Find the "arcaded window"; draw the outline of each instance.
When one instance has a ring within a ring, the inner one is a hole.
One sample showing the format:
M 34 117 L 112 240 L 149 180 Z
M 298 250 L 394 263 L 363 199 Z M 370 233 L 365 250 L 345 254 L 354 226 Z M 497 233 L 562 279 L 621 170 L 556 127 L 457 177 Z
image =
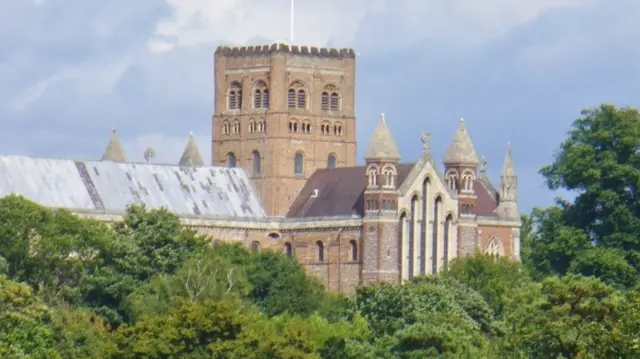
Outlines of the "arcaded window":
M 261 160 L 260 153 L 257 151 L 254 151 L 253 150 L 252 155 L 253 174 L 258 176 L 261 172 Z
M 343 127 L 341 123 L 335 123 L 333 129 L 334 135 L 338 136 L 342 136 L 343 132 Z
M 335 168 L 336 166 L 336 157 L 334 154 L 330 154 L 328 157 L 327 162 L 327 168 Z
M 322 242 L 321 241 L 317 241 L 319 242 L 316 242 L 317 252 L 317 261 L 320 262 L 324 262 L 324 246 Z
M 292 83 L 288 91 L 288 95 L 287 99 L 289 108 L 307 108 L 307 98 L 306 87 L 303 83 L 299 81 L 294 81 L 296 82 Z
M 257 109 L 267 109 L 269 104 L 269 94 L 268 90 L 267 85 L 264 81 L 260 80 L 255 83 L 254 90 L 253 107 Z
M 354 262 L 358 260 L 358 246 L 356 241 L 354 240 L 349 241 L 350 247 L 351 261 L 353 261 Z
M 239 120 L 235 120 L 232 125 L 232 133 L 235 134 L 240 134 L 241 130 L 241 125 Z
M 378 167 L 374 166 L 372 166 L 367 169 L 368 183 L 370 187 L 377 187 L 378 185 Z
M 323 122 L 321 125 L 321 131 L 322 135 L 330 135 L 331 131 L 331 124 L 328 122 Z
M 294 174 L 298 175 L 302 175 L 303 173 L 303 155 L 301 152 L 297 152 L 295 155 L 294 160 Z
M 388 166 L 383 169 L 382 173 L 383 177 L 383 186 L 387 188 L 395 188 L 396 184 L 396 172 L 395 168 L 391 166 Z
M 469 193 L 473 192 L 473 189 L 474 177 L 473 173 L 467 171 L 463 173 L 462 180 L 462 184 L 461 188 L 463 192 L 467 192 Z
M 258 121 L 257 126 L 257 132 L 261 132 L 261 133 L 266 131 L 265 121 L 261 119 L 261 120 Z
M 340 97 L 338 89 L 335 85 L 326 85 L 321 95 L 321 109 L 324 111 L 338 111 L 340 108 Z
M 227 155 L 227 160 L 229 169 L 230 168 L 235 168 L 236 166 L 236 157 L 234 153 L 233 152 L 229 152 Z
M 250 118 L 248 125 L 248 132 L 250 133 L 254 133 L 256 130 L 256 124 L 255 120 L 251 119 Z
M 458 175 L 456 171 L 452 170 L 446 174 L 446 177 L 447 185 L 451 190 L 456 191 L 457 189 Z
M 230 122 L 225 120 L 223 123 L 222 128 L 222 132 L 225 136 L 226 135 L 230 134 L 231 128 Z
M 499 259 L 502 254 L 502 249 L 498 239 L 494 237 L 489 242 L 486 248 L 485 253 L 490 256 L 497 260 L 498 259 Z
M 287 257 L 292 257 L 293 253 L 292 249 L 292 245 L 289 243 L 285 243 L 284 246 L 284 251 Z
M 242 88 L 240 82 L 232 82 L 229 87 L 228 94 L 228 110 L 236 110 L 241 109 L 242 105 Z
M 297 120 L 295 119 L 291 119 L 289 122 L 289 132 L 290 132 L 294 133 L 299 131 L 299 124 Z

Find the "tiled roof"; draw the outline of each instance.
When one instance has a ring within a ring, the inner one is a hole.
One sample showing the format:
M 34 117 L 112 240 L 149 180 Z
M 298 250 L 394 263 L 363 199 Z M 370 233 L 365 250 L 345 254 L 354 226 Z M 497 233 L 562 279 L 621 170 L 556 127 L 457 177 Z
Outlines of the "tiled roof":
M 314 171 L 292 204 L 286 217 L 312 217 L 335 216 L 356 216 L 360 217 L 364 215 L 364 206 L 363 197 L 366 186 L 365 169 L 365 166 L 345 167 L 329 169 L 319 169 Z M 413 167 L 413 164 L 398 164 L 398 184 L 403 182 Z M 316 189 L 317 195 L 313 196 Z
M 105 213 L 123 214 L 129 204 L 143 204 L 150 208 L 164 207 L 179 216 L 262 218 L 267 217 L 246 172 L 238 168 L 210 167 L 182 167 L 175 165 L 163 165 L 140 163 L 124 163 L 108 161 L 78 161 L 59 159 L 49 159 L 18 156 L 0 156 L 0 197 L 10 194 L 22 195 L 44 206 Z

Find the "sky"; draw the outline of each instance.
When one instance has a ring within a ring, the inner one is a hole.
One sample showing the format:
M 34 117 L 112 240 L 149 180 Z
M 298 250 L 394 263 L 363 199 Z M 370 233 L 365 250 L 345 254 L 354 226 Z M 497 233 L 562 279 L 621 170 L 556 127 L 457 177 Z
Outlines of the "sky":
M 357 55 L 356 106 L 359 157 L 364 150 L 380 114 L 384 112 L 405 162 L 417 160 L 421 150 L 420 132 L 430 130 L 433 155 L 441 160 L 460 118 L 464 118 L 478 154 L 488 158 L 488 173 L 498 185 L 507 142 L 511 141 L 518 178 L 521 211 L 552 204 L 555 197 L 571 195 L 547 190 L 538 169 L 553 162 L 553 155 L 581 110 L 605 103 L 640 108 L 640 0 L 295 0 L 294 42 L 307 45 L 355 48 Z M 155 162 L 177 163 L 191 130 L 195 133 L 206 162 L 210 161 L 210 140 L 213 99 L 213 53 L 219 44 L 258 44 L 289 40 L 290 0 L 0 0 L 0 154 L 89 159 L 99 159 L 115 126 L 131 160 L 142 160 L 144 148 L 155 148 Z

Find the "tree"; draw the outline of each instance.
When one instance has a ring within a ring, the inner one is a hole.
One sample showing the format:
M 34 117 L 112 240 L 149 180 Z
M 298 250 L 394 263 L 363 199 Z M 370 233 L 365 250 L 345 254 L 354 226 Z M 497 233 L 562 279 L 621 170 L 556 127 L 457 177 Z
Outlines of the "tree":
M 563 222 L 570 227 L 584 231 L 587 239 L 595 245 L 620 250 L 624 257 L 636 271 L 640 270 L 640 197 L 638 190 L 640 183 L 640 115 L 637 110 L 629 108 L 617 108 L 612 105 L 602 105 L 597 108 L 582 111 L 582 117 L 576 120 L 568 134 L 568 138 L 562 143 L 553 163 L 541 170 L 550 189 L 562 188 L 575 192 L 577 196 L 574 203 L 562 205 Z
M 496 316 L 501 316 L 506 300 L 511 292 L 530 282 L 531 280 L 520 264 L 505 258 L 500 258 L 496 261 L 493 257 L 478 253 L 472 256 L 468 256 L 457 258 L 451 262 L 449 268 L 440 274 L 445 278 L 451 278 L 476 291 L 483 297 L 492 309 Z
M 640 296 L 638 292 L 620 292 L 596 279 L 573 275 L 563 277 L 549 277 L 540 284 L 532 284 L 515 293 L 509 301 L 505 311 L 504 321 L 507 329 L 507 334 L 502 344 L 502 358 L 541 358 L 631 358 L 640 357 L 640 345 L 637 334 L 640 330 Z

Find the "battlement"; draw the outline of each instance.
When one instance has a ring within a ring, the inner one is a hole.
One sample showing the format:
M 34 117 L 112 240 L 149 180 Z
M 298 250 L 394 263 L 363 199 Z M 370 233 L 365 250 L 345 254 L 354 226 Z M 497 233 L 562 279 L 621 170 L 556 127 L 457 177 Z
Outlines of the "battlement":
M 335 59 L 350 58 L 355 58 L 355 53 L 353 49 L 349 48 L 327 48 L 310 46 L 290 45 L 283 43 L 275 43 L 268 45 L 246 46 L 218 46 L 214 54 L 230 57 L 247 57 L 265 55 L 277 53 L 284 53 L 322 58 L 331 58 Z

